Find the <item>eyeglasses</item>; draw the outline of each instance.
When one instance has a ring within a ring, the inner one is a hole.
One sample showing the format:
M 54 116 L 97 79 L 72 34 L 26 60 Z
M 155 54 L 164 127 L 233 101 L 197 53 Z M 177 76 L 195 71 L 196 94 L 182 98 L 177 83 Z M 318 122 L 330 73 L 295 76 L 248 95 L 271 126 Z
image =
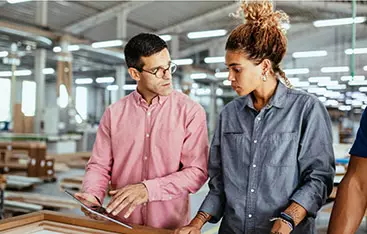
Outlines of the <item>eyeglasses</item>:
M 177 65 L 175 63 L 171 62 L 170 63 L 168 66 L 168 68 L 160 67 L 157 68 L 153 71 L 151 71 L 145 70 L 141 68 L 141 72 L 144 71 L 151 74 L 160 79 L 161 79 L 165 76 L 167 71 L 169 71 L 170 74 L 173 74 L 177 69 Z

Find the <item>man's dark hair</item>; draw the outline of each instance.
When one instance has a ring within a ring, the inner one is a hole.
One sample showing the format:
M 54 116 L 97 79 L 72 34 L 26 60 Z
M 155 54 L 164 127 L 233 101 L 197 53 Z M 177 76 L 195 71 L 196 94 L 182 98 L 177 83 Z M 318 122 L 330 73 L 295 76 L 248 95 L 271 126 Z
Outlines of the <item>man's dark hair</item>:
M 163 50 L 163 49 L 167 48 L 166 42 L 158 36 L 154 34 L 142 33 L 135 36 L 129 40 L 124 49 L 125 58 L 128 68 L 132 67 L 137 69 L 140 71 L 144 65 L 142 61 L 141 62 L 141 57 L 148 57 Z

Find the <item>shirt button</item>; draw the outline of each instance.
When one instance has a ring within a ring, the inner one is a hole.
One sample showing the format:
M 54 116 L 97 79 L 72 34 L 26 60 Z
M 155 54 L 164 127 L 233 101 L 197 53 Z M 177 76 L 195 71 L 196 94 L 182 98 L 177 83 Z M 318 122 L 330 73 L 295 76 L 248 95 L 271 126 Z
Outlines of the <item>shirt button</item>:
M 171 200 L 172 198 L 170 195 L 168 199 Z
M 257 143 L 257 140 L 254 140 L 254 143 Z
M 151 112 L 148 112 L 147 115 L 150 116 L 151 114 Z
M 147 160 L 147 157 L 144 157 L 144 160 Z
M 252 194 L 255 190 L 253 189 L 251 189 Z
M 148 134 L 146 134 L 146 136 L 148 139 L 150 135 Z
M 248 217 L 251 218 L 252 216 L 252 214 L 249 214 Z
M 143 206 L 146 206 L 146 203 L 143 203 Z
M 254 163 L 253 167 L 256 168 L 256 165 Z
M 260 121 L 261 119 L 261 117 L 256 118 Z

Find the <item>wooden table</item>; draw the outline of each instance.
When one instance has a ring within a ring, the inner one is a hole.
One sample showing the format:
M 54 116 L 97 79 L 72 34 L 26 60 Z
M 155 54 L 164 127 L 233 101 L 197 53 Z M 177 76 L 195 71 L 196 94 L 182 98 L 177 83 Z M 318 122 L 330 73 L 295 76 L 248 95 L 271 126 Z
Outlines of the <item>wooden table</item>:
M 21 234 L 31 233 L 35 234 L 42 233 L 57 233 L 80 234 L 86 233 L 91 234 L 111 234 L 115 233 L 124 234 L 172 234 L 174 231 L 163 229 L 159 229 L 136 225 L 132 225 L 133 229 L 128 229 L 124 227 L 108 221 L 97 221 L 89 219 L 85 217 L 49 211 L 41 211 L 6 219 L 0 222 L 0 234 L 16 234 L 23 233 Z

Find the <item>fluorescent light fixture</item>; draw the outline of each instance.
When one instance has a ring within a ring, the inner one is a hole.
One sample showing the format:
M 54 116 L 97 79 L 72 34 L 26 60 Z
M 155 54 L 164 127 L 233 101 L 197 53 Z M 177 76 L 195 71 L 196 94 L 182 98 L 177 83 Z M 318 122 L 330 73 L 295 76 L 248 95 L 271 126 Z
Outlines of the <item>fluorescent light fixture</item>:
M 318 77 L 309 77 L 308 80 L 310 83 L 316 83 L 320 82 L 329 81 L 331 80 L 331 77 L 329 76 L 322 76 Z
M 69 52 L 76 51 L 80 50 L 80 47 L 77 45 L 70 45 L 69 44 L 68 49 Z M 60 46 L 57 46 L 53 48 L 53 51 L 56 53 L 58 53 L 62 51 Z
M 0 57 L 4 57 L 8 56 L 9 53 L 6 51 L 0 51 Z
M 344 84 L 339 84 L 341 85 L 328 85 L 327 88 L 329 90 L 343 90 L 347 88 L 348 87 Z
M 340 84 L 338 82 L 338 81 L 321 81 L 316 85 L 321 86 L 330 86 L 328 85 L 333 86 Z
M 90 45 L 94 48 L 101 48 L 114 47 L 121 46 L 123 45 L 123 41 L 121 40 L 110 40 L 108 41 L 95 42 Z
M 124 90 L 136 90 L 137 86 L 136 84 L 125 84 L 123 87 Z
M 308 68 L 298 68 L 294 69 L 285 69 L 284 71 L 286 75 L 301 74 L 308 74 L 310 72 Z
M 309 93 L 314 93 L 319 95 L 323 95 L 326 91 L 327 92 L 326 88 L 310 88 L 306 91 Z
M 349 49 L 345 50 L 345 52 L 347 55 L 356 54 L 366 54 L 367 52 L 367 48 L 356 48 L 353 50 L 354 49 Z
M 350 111 L 352 109 L 351 106 L 343 105 L 338 108 L 338 109 L 342 111 Z
M 229 76 L 229 72 L 217 72 L 216 74 L 215 72 L 215 77 L 218 78 L 227 78 Z
M 346 25 L 356 23 L 362 23 L 366 21 L 366 17 L 355 17 L 354 19 L 352 18 L 345 18 L 326 20 L 318 20 L 313 22 L 313 25 L 316 27 L 322 27 L 333 26 Z
M 365 66 L 363 67 L 364 71 L 367 71 L 367 66 Z
M 115 78 L 113 77 L 97 77 L 96 80 L 97 83 L 113 83 L 115 80 Z
M 199 88 L 199 84 L 195 83 L 192 83 L 192 88 L 195 89 Z
M 111 91 L 115 91 L 119 89 L 118 85 L 108 85 L 107 88 L 107 90 Z
M 190 75 L 190 78 L 193 79 L 203 79 L 207 78 L 207 74 L 205 73 L 194 73 Z
M 191 32 L 187 34 L 187 37 L 190 39 L 206 38 L 209 37 L 216 37 L 223 36 L 227 34 L 227 30 L 221 29 L 219 30 L 213 30 L 205 31 Z
M 322 67 L 321 70 L 322 73 L 326 73 L 341 72 L 347 72 L 349 71 L 349 67 L 347 66 L 340 66 L 336 67 Z
M 173 60 L 171 61 L 177 65 L 189 65 L 193 64 L 193 59 L 175 59 L 177 60 Z
M 167 42 L 168 41 L 172 40 L 172 36 L 170 35 L 160 35 L 160 38 Z
M 322 102 L 326 102 L 327 98 L 322 96 L 323 97 L 318 97 L 318 99 Z
M 223 93 L 223 89 L 219 88 L 217 88 L 216 91 L 216 95 L 218 96 L 222 96 L 224 92 Z
M 52 68 L 44 68 L 43 70 L 43 74 L 47 75 L 50 74 L 54 74 L 55 72 L 56 71 Z
M 352 106 L 362 106 L 363 104 L 363 102 L 359 100 L 353 100 L 352 102 Z
M 294 83 L 293 86 L 295 87 L 306 87 L 310 86 L 310 83 L 306 81 L 301 81 L 297 83 Z
M 292 83 L 296 83 L 300 82 L 299 78 L 288 78 L 288 80 Z
M 339 98 L 341 94 L 340 92 L 331 91 L 327 91 L 323 94 L 325 97 L 332 98 Z
M 363 105 L 362 104 L 361 109 L 363 109 L 363 110 L 367 108 L 367 105 Z
M 293 58 L 303 58 L 316 57 L 320 57 L 327 56 L 327 51 L 323 50 L 319 50 L 321 51 L 309 51 L 299 52 L 295 52 L 292 54 Z
M 340 103 L 336 100 L 327 100 L 325 103 L 326 106 L 338 106 L 339 104 Z
M 75 83 L 80 85 L 81 84 L 91 84 L 93 83 L 93 79 L 91 78 L 77 78 L 79 79 L 75 79 Z
M 343 81 L 353 81 L 351 80 L 357 81 L 361 81 L 365 80 L 365 76 L 353 76 L 355 77 L 351 76 L 342 76 L 340 79 Z
M 199 95 L 209 95 L 211 92 L 212 91 L 208 88 L 200 88 L 196 90 L 196 94 Z
M 13 4 L 25 2 L 32 1 L 30 0 L 7 0 L 8 3 Z
M 367 85 L 367 80 L 359 81 L 353 80 L 355 81 L 350 81 L 347 83 L 351 86 L 360 86 Z
M 360 87 L 359 90 L 361 92 L 367 92 L 367 87 Z
M 227 80 L 224 80 L 223 83 L 224 86 L 231 86 L 231 81 Z
M 204 62 L 208 64 L 215 63 L 224 63 L 225 61 L 225 57 L 223 56 L 219 56 L 221 57 L 208 57 L 204 58 Z
M 32 74 L 32 71 L 30 70 L 16 70 L 15 72 L 15 76 L 28 76 Z M 0 73 L 0 77 L 10 77 L 12 76 L 12 72 L 10 71 L 1 71 Z

